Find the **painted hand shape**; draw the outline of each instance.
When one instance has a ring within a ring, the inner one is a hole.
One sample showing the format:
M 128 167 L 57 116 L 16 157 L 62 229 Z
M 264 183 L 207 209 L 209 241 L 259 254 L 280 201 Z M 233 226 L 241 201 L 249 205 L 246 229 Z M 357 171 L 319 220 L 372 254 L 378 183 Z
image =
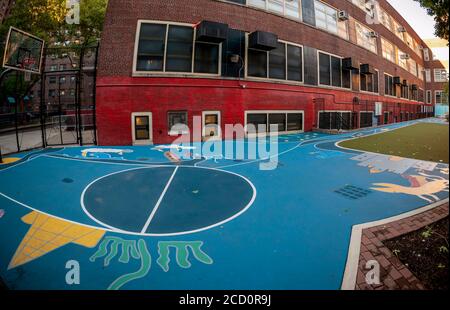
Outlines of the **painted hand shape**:
M 104 266 L 107 267 L 114 258 L 118 255 L 119 245 L 121 248 L 121 254 L 118 261 L 125 264 L 129 262 L 130 256 L 134 259 L 141 259 L 141 266 L 139 270 L 133 273 L 124 275 L 115 280 L 108 288 L 108 290 L 117 290 L 127 283 L 131 281 L 145 277 L 151 269 L 151 256 L 147 248 L 145 241 L 141 239 L 136 242 L 136 240 L 127 240 L 117 237 L 106 237 L 102 242 L 94 255 L 90 257 L 90 261 L 94 262 L 98 259 L 104 257 Z M 108 245 L 111 244 L 109 254 L 108 251 Z
M 189 248 L 192 252 L 192 253 L 197 260 L 205 264 L 212 264 L 213 260 L 200 248 L 203 246 L 203 242 L 199 241 L 185 242 L 181 241 L 177 242 L 172 241 L 170 242 L 162 242 L 162 241 L 158 243 L 158 249 L 159 257 L 157 261 L 158 265 L 166 272 L 170 271 L 169 270 L 170 258 L 170 247 L 175 248 L 176 254 L 176 260 L 179 267 L 187 269 L 191 267 L 191 264 L 189 260 Z

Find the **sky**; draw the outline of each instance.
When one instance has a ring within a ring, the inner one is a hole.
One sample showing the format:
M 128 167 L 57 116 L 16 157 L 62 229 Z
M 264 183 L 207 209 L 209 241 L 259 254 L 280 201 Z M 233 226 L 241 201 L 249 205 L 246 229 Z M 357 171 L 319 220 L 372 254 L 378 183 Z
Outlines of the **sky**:
M 419 3 L 415 1 L 411 0 L 387 0 L 405 19 L 412 27 L 416 31 L 420 37 L 424 39 L 431 38 L 435 38 L 434 31 L 434 25 L 435 23 L 433 17 L 428 15 L 425 9 L 421 7 Z

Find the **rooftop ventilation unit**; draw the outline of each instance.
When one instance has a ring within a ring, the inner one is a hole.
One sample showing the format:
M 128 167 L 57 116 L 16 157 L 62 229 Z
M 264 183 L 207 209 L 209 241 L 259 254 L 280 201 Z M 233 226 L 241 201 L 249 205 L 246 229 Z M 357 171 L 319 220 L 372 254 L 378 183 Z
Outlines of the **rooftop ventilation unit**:
M 269 51 L 277 48 L 278 40 L 278 36 L 275 34 L 267 32 L 259 31 L 255 31 L 249 35 L 249 48 L 262 50 L 267 51 Z
M 227 36 L 228 28 L 228 24 L 221 23 L 209 21 L 202 21 L 197 27 L 196 40 L 199 41 L 205 42 L 220 43 L 226 40 Z

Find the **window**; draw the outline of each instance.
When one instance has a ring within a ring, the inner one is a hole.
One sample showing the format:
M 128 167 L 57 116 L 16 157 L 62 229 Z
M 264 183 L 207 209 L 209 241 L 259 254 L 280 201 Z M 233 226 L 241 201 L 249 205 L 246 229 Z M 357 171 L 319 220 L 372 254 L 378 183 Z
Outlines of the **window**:
M 70 82 L 75 82 L 76 81 L 76 77 L 75 76 L 71 76 L 70 80 L 72 81 Z
M 434 69 L 434 81 L 437 82 L 447 82 L 448 78 L 447 77 L 447 71 L 444 69 Z
M 356 25 L 357 43 L 358 45 L 367 49 L 375 53 L 377 53 L 377 42 L 376 37 L 372 37 L 371 33 L 373 33 L 373 31 L 366 27 L 358 23 L 355 23 Z
M 278 45 L 276 49 L 269 52 L 269 78 L 276 79 L 286 79 L 286 44 L 282 43 L 278 43 Z
M 147 144 L 151 143 L 152 138 L 151 113 L 145 112 L 131 114 L 132 128 L 132 136 L 133 144 Z
M 134 128 L 135 136 L 136 140 L 146 140 L 150 139 L 150 121 L 148 116 L 135 116 L 134 121 Z
M 179 135 L 188 133 L 188 113 L 184 111 L 179 111 L 175 112 L 168 112 L 168 121 L 169 135 Z
M 301 12 L 300 0 L 247 0 L 247 5 L 256 7 L 273 12 L 293 18 L 300 20 Z
M 59 81 L 60 84 L 64 84 L 66 81 L 66 77 L 61 77 L 60 76 Z
M 189 25 L 184 26 L 167 24 L 141 23 L 140 28 L 136 60 L 136 72 L 160 72 L 183 73 L 192 73 L 220 75 L 220 66 L 221 44 L 218 44 L 206 42 L 194 41 L 195 36 L 193 27 Z
M 342 70 L 342 59 L 338 57 L 323 53 L 324 52 L 319 52 L 319 84 L 337 87 L 350 87 L 350 74 L 343 74 L 346 70 Z
M 247 127 L 247 133 L 249 134 L 266 133 L 268 129 L 267 128 L 267 114 L 265 113 L 261 113 L 255 114 L 257 113 L 247 114 L 247 125 L 254 125 L 252 126 Z
M 418 76 L 417 65 L 416 61 L 412 60 L 414 59 L 409 59 L 407 63 L 408 63 L 408 68 L 409 72 L 416 76 Z
M 424 74 L 425 70 L 424 70 L 423 66 L 419 65 L 421 64 L 416 64 L 418 65 L 418 75 L 419 79 L 423 81 L 424 79 Z
M 193 37 L 193 28 L 180 26 L 170 26 L 168 34 L 167 50 L 166 63 L 166 71 L 175 72 L 191 72 L 192 70 Z
M 354 4 L 367 13 L 371 16 L 374 16 L 374 8 L 371 1 L 363 0 L 351 0 L 353 4 Z
M 57 93 L 56 90 L 49 90 L 48 92 L 48 96 L 51 97 L 55 97 Z
M 448 98 L 443 91 L 435 91 L 435 103 L 438 104 L 448 104 Z
M 386 74 L 384 75 L 385 79 L 385 95 L 390 96 L 396 96 L 396 87 L 394 84 L 394 78 L 391 76 Z
M 51 65 L 50 67 L 50 71 L 57 71 L 58 70 L 58 66 L 56 65 Z
M 375 74 L 360 74 L 360 87 L 361 91 L 363 91 L 377 93 L 379 92 L 379 84 L 378 86 L 379 80 L 379 74 L 378 70 L 375 70 Z
M 426 48 L 423 50 L 424 56 L 424 60 L 426 61 L 430 61 L 430 55 L 429 50 L 430 49 Z
M 385 27 L 391 31 L 393 30 L 392 20 L 391 16 L 385 11 L 386 10 L 380 9 L 380 16 L 381 22 Z
M 400 65 L 403 69 L 408 70 L 408 65 L 406 57 L 404 57 L 405 53 L 403 51 L 399 50 L 398 51 L 398 61 L 399 67 Z
M 316 26 L 321 29 L 323 29 L 329 32 L 336 34 L 345 39 L 348 39 L 348 29 L 346 21 L 340 21 L 338 18 L 338 11 L 335 9 L 327 5 L 320 1 L 316 0 L 315 3 L 315 10 Z
M 155 24 L 142 24 L 140 31 L 138 51 L 137 62 L 137 71 L 163 71 L 164 67 L 164 62 L 166 31 L 167 25 Z
M 59 67 L 59 70 L 62 71 L 66 70 L 66 65 L 65 64 L 61 64 Z
M 319 128 L 329 130 L 350 130 L 352 127 L 352 121 L 351 112 L 329 111 L 319 111 Z
M 198 73 L 213 74 L 219 74 L 219 45 L 215 44 L 198 42 L 197 41 L 195 49 L 195 61 L 194 72 Z
M 303 113 L 295 111 L 272 111 L 264 112 L 255 111 L 251 112 L 246 113 L 247 134 L 257 134 L 266 133 L 270 131 L 271 127 L 275 127 L 278 133 L 299 131 L 303 131 Z
M 247 70 L 247 75 L 251 77 L 276 79 L 303 82 L 303 52 L 302 47 L 282 42 L 279 42 L 276 49 L 268 52 L 254 49 L 248 49 Z
M 432 104 L 432 92 L 431 90 L 427 90 L 426 93 L 426 103 L 428 104 Z
M 382 53 L 384 58 L 394 63 L 396 63 L 396 59 L 395 46 L 391 43 L 383 38 L 381 39 L 382 47 Z
M 404 38 L 405 36 L 405 43 L 412 49 L 414 48 L 413 39 L 408 33 L 405 33 Z
M 365 128 L 374 126 L 373 125 L 373 112 L 361 112 L 360 115 L 360 128 Z
M 431 82 L 431 70 L 429 69 L 425 69 L 425 74 L 426 82 L 429 83 Z
M 287 61 L 288 71 L 288 80 L 297 81 L 301 82 L 302 80 L 303 82 L 303 57 L 302 48 L 297 46 L 291 45 L 287 45 L 287 57 L 288 63 Z
M 393 19 L 392 20 L 393 25 L 394 29 L 394 32 L 398 38 L 402 40 L 402 41 L 404 40 L 404 36 L 402 31 L 399 30 L 403 28 L 402 27 L 398 22 Z
M 49 79 L 49 84 L 55 84 L 57 80 L 57 77 L 55 76 L 50 76 Z

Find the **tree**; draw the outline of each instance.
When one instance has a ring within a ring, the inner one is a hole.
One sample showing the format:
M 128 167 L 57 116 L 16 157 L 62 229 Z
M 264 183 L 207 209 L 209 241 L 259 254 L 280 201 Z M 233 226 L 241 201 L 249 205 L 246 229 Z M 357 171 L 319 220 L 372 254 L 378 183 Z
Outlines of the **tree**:
M 449 105 L 449 83 L 447 83 L 449 82 L 445 83 L 442 96 L 444 105 Z
M 69 46 L 75 44 L 88 45 L 98 40 L 100 36 L 103 25 L 106 8 L 108 0 L 80 0 L 80 23 L 71 25 L 65 21 L 70 10 L 66 6 L 66 0 L 17 0 L 9 16 L 0 27 L 0 38 L 5 38 L 9 27 L 13 26 L 33 34 L 44 39 L 48 46 Z
M 449 10 L 450 0 L 413 0 L 420 3 L 420 5 L 426 9 L 428 14 L 429 15 L 434 17 L 436 23 L 435 28 L 435 32 L 436 36 L 449 41 Z

